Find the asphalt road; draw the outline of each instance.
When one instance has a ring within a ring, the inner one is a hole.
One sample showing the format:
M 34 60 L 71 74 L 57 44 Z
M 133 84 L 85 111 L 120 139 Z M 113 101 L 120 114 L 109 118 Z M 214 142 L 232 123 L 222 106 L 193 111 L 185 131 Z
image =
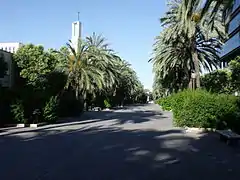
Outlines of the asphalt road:
M 36 129 L 27 128 L 21 129 L 4 129 L 0 130 L 0 180 L 147 180 L 174 179 L 195 180 L 199 179 L 240 180 L 240 153 L 239 148 L 232 148 L 221 142 L 212 134 L 207 134 L 187 133 L 179 128 L 172 128 L 172 116 L 170 112 L 161 112 L 157 105 L 149 104 L 151 105 L 142 105 L 130 106 L 124 109 L 120 109 L 109 112 L 89 112 L 85 114 L 80 118 L 68 119 L 69 123 L 61 123 L 54 125 L 49 125 Z

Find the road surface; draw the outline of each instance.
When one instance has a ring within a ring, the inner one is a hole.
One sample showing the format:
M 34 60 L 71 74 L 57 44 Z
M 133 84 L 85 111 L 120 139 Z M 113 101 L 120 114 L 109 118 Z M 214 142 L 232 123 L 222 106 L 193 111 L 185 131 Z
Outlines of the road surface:
M 149 105 L 138 105 L 112 111 L 98 112 L 89 112 L 85 114 L 80 118 L 70 119 L 72 122 L 44 126 L 37 129 L 26 128 L 20 129 L 2 129 L 0 133 L 0 179 L 3 180 L 150 180 L 175 179 L 194 180 L 201 179 L 235 180 L 240 179 L 240 155 L 239 148 L 230 148 L 218 140 L 218 138 L 211 134 L 207 134 L 187 133 L 181 129 L 172 127 L 172 116 L 170 112 L 161 112 L 157 105 L 151 104 Z

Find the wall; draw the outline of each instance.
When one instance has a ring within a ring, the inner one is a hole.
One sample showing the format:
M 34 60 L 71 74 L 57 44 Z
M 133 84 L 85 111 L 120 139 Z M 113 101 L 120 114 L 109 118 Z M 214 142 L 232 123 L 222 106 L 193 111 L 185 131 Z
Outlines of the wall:
M 14 82 L 14 73 L 13 62 L 12 53 L 7 52 L 2 50 L 0 50 L 0 55 L 3 56 L 5 62 L 7 63 L 8 69 L 5 76 L 3 77 L 5 78 L 0 78 L 0 82 L 1 86 L 6 87 L 12 87 Z

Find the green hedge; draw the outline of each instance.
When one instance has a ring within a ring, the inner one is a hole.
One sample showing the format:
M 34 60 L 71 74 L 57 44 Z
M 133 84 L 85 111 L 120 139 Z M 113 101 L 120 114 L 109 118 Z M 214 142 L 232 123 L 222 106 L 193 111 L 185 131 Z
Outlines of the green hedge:
M 211 128 L 216 128 L 220 129 L 225 128 L 230 128 L 234 130 L 239 132 L 240 128 L 239 109 L 239 99 L 235 96 L 223 94 L 213 94 L 208 92 L 204 90 L 198 90 L 194 91 L 186 90 L 181 92 L 160 100 L 159 99 L 159 103 L 163 108 L 167 110 L 171 109 L 173 111 L 174 121 L 175 125 L 182 127 L 186 126 L 188 127 Z
M 167 110 L 168 111 L 172 110 L 172 101 L 173 97 L 172 99 L 173 96 L 167 96 L 169 97 L 165 97 L 158 100 L 155 102 L 158 104 L 162 107 L 163 110 Z

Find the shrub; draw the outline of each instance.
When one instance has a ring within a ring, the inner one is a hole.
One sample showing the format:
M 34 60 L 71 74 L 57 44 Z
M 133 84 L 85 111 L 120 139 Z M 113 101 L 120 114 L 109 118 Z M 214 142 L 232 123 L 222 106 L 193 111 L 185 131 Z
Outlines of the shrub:
M 51 123 L 55 123 L 57 121 L 58 117 L 58 107 L 59 103 L 58 98 L 57 96 L 52 96 L 46 104 L 43 111 L 43 116 L 45 121 Z
M 65 91 L 59 98 L 59 116 L 62 117 L 77 116 L 82 113 L 83 109 L 83 102 L 80 102 L 82 101 L 76 99 L 74 91 Z
M 15 120 L 13 119 L 13 115 L 11 111 L 11 105 L 13 101 L 14 98 L 15 100 L 15 95 L 10 89 L 6 88 L 0 87 L 0 126 L 4 126 L 2 125 L 7 124 L 15 123 Z
M 239 112 L 238 101 L 237 97 L 231 95 L 227 95 L 221 94 L 222 95 L 213 94 L 203 90 L 197 90 L 195 91 L 187 90 L 176 94 L 172 96 L 171 100 L 171 104 L 173 112 L 175 125 L 182 127 L 186 126 L 190 127 L 209 128 L 225 128 L 227 127 L 233 129 L 236 124 L 237 120 L 237 112 Z
M 231 72 L 228 70 L 216 70 L 216 71 L 206 74 L 205 75 L 201 77 L 201 83 L 204 88 L 208 91 L 210 91 L 213 93 L 226 93 L 230 94 L 232 93 L 231 82 Z
M 21 100 L 16 100 L 16 102 L 11 105 L 11 112 L 13 116 L 13 119 L 16 121 L 14 122 L 21 123 L 25 123 L 24 112 L 24 108 L 23 104 Z
M 111 108 L 111 106 L 110 102 L 106 99 L 105 98 L 104 103 L 105 107 L 107 108 Z
M 158 104 L 162 107 L 163 110 L 167 110 L 168 111 L 172 110 L 172 100 L 174 95 L 166 97 L 165 97 L 158 100 L 155 102 Z
M 33 116 L 33 123 L 38 123 L 40 118 L 41 113 L 40 109 L 35 109 L 32 114 Z

